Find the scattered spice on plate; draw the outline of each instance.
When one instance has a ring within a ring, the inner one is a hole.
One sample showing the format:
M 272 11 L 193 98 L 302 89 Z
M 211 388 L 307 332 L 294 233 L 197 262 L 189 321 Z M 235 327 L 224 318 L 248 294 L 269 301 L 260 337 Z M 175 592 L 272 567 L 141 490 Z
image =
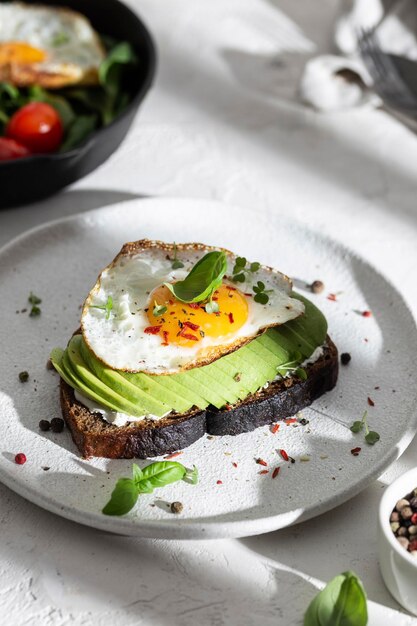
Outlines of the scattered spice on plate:
M 50 430 L 51 425 L 49 421 L 44 419 L 43 419 L 39 421 L 39 426 L 40 430 L 45 432 Z
M 239 467 L 237 466 L 239 465 L 235 462 L 232 462 L 232 466 L 235 468 Z
M 268 465 L 266 461 L 260 458 L 257 458 L 256 461 L 257 464 L 267 467 Z
M 332 293 L 331 293 L 329 294 L 328 294 L 327 298 L 328 300 L 333 302 L 337 302 L 337 299 L 336 294 Z
M 19 373 L 19 378 L 20 382 L 24 383 L 28 381 L 29 377 L 29 373 L 27 371 L 23 371 Z
M 288 461 L 289 459 L 289 457 L 287 453 L 284 449 L 281 449 L 280 448 L 279 453 L 284 460 L 284 461 Z
M 417 558 L 417 486 L 409 493 L 399 500 L 396 504 L 390 516 L 390 526 L 397 540 L 413 557 Z
M 367 401 L 369 406 L 373 407 L 375 406 L 375 402 L 369 397 L 368 396 Z
M 23 453 L 19 453 L 15 455 L 15 463 L 19 465 L 22 465 L 26 463 L 27 459 L 25 454 Z
M 58 433 L 62 432 L 64 428 L 65 424 L 64 420 L 61 418 L 53 418 L 50 423 L 50 427 L 53 432 Z
M 367 310 L 366 310 L 361 313 L 363 317 L 364 317 L 368 318 L 372 316 L 372 315 L 371 311 Z
M 316 294 L 322 293 L 325 287 L 323 282 L 320 280 L 316 280 L 311 283 L 310 288 L 311 291 Z
M 296 423 L 297 423 L 297 419 L 295 418 L 287 418 L 283 420 L 286 425 L 290 425 Z
M 269 473 L 269 470 L 262 470 L 258 473 L 261 475 L 264 475 Z
M 181 451 L 179 451 L 165 456 L 164 459 L 169 460 L 174 458 L 184 453 Z
M 273 425 L 272 425 L 271 429 L 271 433 L 274 434 L 276 434 L 278 431 L 280 427 L 280 425 L 281 424 L 277 423 Z
M 276 467 L 273 471 L 271 478 L 274 479 L 277 477 L 280 471 L 280 467 L 278 467 L 280 466 Z
M 348 353 L 342 353 L 340 359 L 341 357 L 341 361 L 342 365 L 347 365 L 351 360 L 351 355 Z
M 354 456 L 358 456 L 361 450 L 361 447 L 356 447 L 352 449 L 351 450 L 351 454 Z
M 223 481 L 222 480 L 218 480 L 217 479 L 216 484 L 219 485 L 223 484 Z
M 177 501 L 173 502 L 172 502 L 170 506 L 170 509 L 172 513 L 177 514 L 181 513 L 183 510 L 183 505 L 181 502 Z

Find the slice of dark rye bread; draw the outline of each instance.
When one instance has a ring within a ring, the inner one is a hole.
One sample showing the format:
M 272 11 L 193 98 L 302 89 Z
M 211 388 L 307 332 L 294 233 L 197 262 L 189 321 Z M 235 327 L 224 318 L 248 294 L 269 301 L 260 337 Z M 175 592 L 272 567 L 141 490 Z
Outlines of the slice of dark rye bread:
M 133 422 L 120 427 L 108 423 L 97 413 L 93 413 L 75 399 L 73 389 L 61 379 L 60 390 L 62 412 L 73 439 L 83 456 L 87 458 L 93 456 L 111 458 L 146 458 L 168 454 L 189 446 L 205 434 L 218 435 L 236 435 L 290 417 L 309 405 L 316 399 L 335 386 L 338 374 L 338 352 L 333 342 L 327 336 L 323 354 L 319 359 L 306 367 L 307 379 L 303 380 L 295 376 L 288 377 L 271 382 L 268 386 L 251 395 L 244 400 L 226 409 L 219 410 L 209 406 L 204 412 L 196 408 L 184 414 L 167 416 L 159 420 L 144 420 L 140 422 Z

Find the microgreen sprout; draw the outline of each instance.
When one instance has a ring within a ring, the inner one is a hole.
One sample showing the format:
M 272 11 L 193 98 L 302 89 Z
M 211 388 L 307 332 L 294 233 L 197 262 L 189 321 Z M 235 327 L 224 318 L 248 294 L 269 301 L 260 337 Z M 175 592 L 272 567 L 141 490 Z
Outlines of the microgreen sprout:
M 375 431 L 371 431 L 368 426 L 367 419 L 368 411 L 365 409 L 362 419 L 353 422 L 350 428 L 351 432 L 356 434 L 365 429 L 365 440 L 369 445 L 373 445 L 380 440 L 380 435 Z
M 184 263 L 177 258 L 177 247 L 174 241 L 174 258 L 172 262 L 172 269 L 177 269 L 182 268 L 184 267 Z
M 246 278 L 245 274 L 249 273 L 253 273 L 257 272 L 260 268 L 260 262 L 251 262 L 248 268 L 247 265 L 248 263 L 246 257 L 237 257 L 233 269 L 233 274 L 232 278 L 233 282 L 245 282 Z
M 265 285 L 262 281 L 258 281 L 256 285 L 253 286 L 253 290 L 255 294 L 254 298 L 255 302 L 262 304 L 267 304 L 269 300 L 269 298 L 268 294 L 273 292 L 273 290 L 267 290 L 265 289 Z
M 153 315 L 156 317 L 158 317 L 164 314 L 167 310 L 167 306 L 163 305 L 158 305 L 158 304 L 155 300 L 154 302 Z
M 107 321 L 110 317 L 110 312 L 112 311 L 113 307 L 113 300 L 111 296 L 108 296 L 107 300 L 105 304 L 106 305 L 90 305 L 90 308 L 94 308 L 102 310 L 106 312 L 105 318 Z

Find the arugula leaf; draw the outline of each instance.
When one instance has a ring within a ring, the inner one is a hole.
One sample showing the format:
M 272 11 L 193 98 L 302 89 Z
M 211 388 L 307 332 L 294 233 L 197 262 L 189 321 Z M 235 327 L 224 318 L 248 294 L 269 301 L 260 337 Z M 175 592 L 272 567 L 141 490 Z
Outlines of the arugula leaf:
M 368 620 L 366 594 L 360 579 L 352 572 L 348 571 L 341 574 L 332 579 L 321 592 L 320 591 L 310 604 L 304 618 L 304 626 L 366 626 Z
M 201 302 L 210 298 L 214 292 L 220 285 L 227 270 L 227 261 L 226 254 L 222 251 L 212 251 L 203 256 L 194 266 L 184 280 L 173 283 L 164 283 L 177 299 L 183 302 Z
M 115 95 L 119 92 L 121 81 L 121 73 L 123 66 L 137 63 L 137 56 L 131 44 L 127 42 L 121 42 L 114 47 L 109 53 L 106 58 L 101 64 L 99 70 L 99 79 L 100 83 L 108 93 Z
M 192 470 L 187 468 L 180 463 L 172 461 L 162 461 L 152 463 L 141 470 L 137 464 L 133 464 L 132 469 L 133 478 L 123 478 L 119 479 L 111 495 L 111 499 L 105 506 L 102 511 L 105 515 L 123 515 L 130 511 L 135 505 L 140 494 L 149 494 L 153 492 L 155 488 L 159 488 L 183 479 L 187 482 L 194 485 L 198 482 L 198 471 L 195 465 Z
M 117 482 L 115 487 L 111 495 L 111 499 L 105 506 L 102 511 L 106 515 L 123 515 L 130 511 L 133 508 L 137 501 L 139 493 L 134 480 L 127 478 L 120 478 Z
M 61 152 L 69 150 L 81 143 L 97 126 L 97 115 L 77 115 L 68 130 L 66 137 L 60 149 Z

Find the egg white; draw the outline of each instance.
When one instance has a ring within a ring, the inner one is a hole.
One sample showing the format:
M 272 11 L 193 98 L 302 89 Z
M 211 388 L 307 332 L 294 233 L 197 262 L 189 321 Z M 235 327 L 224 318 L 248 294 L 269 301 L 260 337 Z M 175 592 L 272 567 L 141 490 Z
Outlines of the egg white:
M 37 5 L 29 5 L 14 3 L 0 3 L 0 44 L 15 42 L 25 43 L 45 53 L 46 57 L 43 61 L 32 64 L 15 62 L 11 64 L 0 65 L 0 78 L 21 86 L 32 84 L 37 84 L 51 88 L 80 83 L 93 84 L 98 82 L 98 69 L 105 56 L 105 52 L 97 34 L 86 17 L 70 9 Z
M 183 280 L 194 265 L 205 253 L 213 248 L 199 244 L 197 249 L 187 249 L 190 243 L 177 246 L 177 256 L 184 264 L 184 268 L 172 270 L 172 262 L 167 256 L 167 245 L 144 240 L 135 244 L 128 244 L 110 265 L 103 270 L 86 300 L 83 308 L 81 325 L 84 338 L 87 344 L 97 357 L 111 368 L 135 372 L 141 371 L 151 374 L 169 374 L 210 362 L 237 348 L 256 336 L 266 328 L 282 324 L 303 314 L 304 306 L 299 300 L 290 297 L 292 286 L 290 279 L 276 270 L 263 266 L 244 283 L 233 285 L 243 292 L 253 293 L 252 286 L 258 280 L 264 282 L 266 289 L 271 289 L 268 303 L 264 305 L 255 302 L 253 297 L 247 297 L 248 309 L 248 320 L 236 331 L 224 336 L 212 337 L 206 336 L 191 347 L 170 344 L 166 346 L 161 346 L 161 336 L 145 334 L 144 329 L 150 325 L 145 309 L 149 306 L 149 294 L 162 283 Z M 104 310 L 92 307 L 105 305 L 110 296 L 113 301 L 113 307 L 108 320 Z M 228 267 L 227 275 L 231 275 L 236 256 L 226 250 Z M 131 254 L 132 245 L 135 246 L 135 253 Z

